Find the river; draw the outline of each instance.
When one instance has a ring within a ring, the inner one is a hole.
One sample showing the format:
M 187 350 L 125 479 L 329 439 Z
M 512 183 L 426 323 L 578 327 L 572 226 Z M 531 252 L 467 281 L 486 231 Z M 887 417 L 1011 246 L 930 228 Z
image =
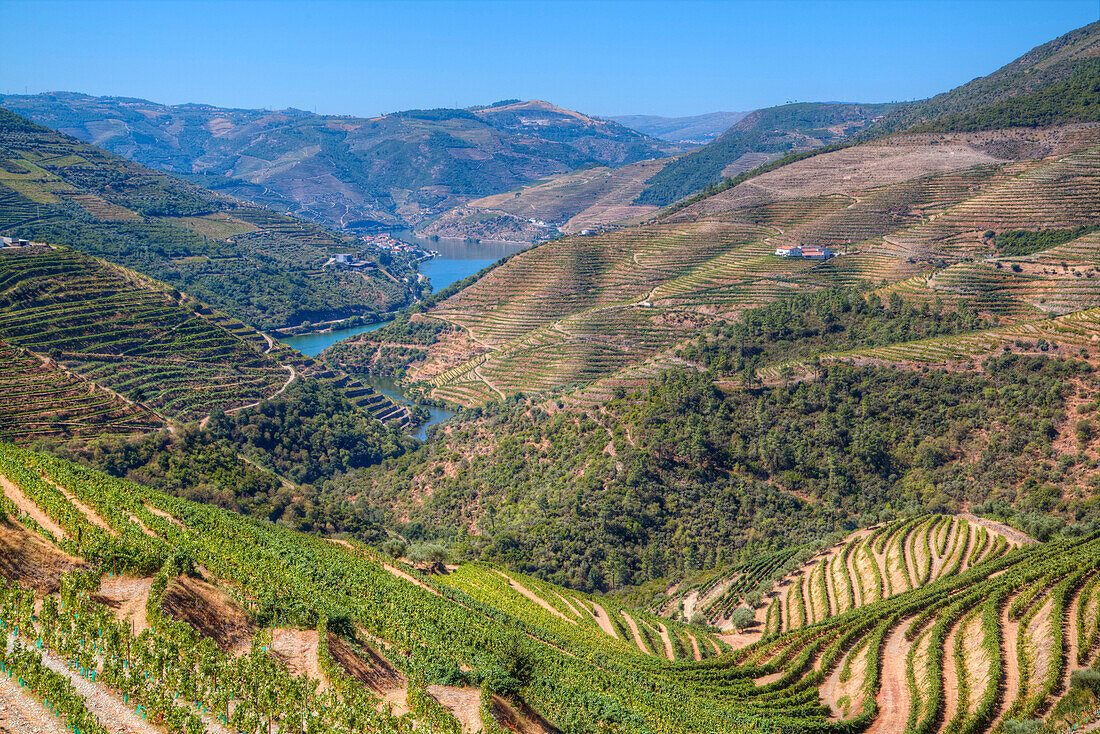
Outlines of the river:
M 430 279 L 433 291 L 437 292 L 456 282 L 476 273 L 494 262 L 530 247 L 525 244 L 497 242 L 468 243 L 462 240 L 444 239 L 434 240 L 417 236 L 407 231 L 393 232 L 396 238 L 419 245 L 424 250 L 435 250 L 438 256 L 420 263 L 419 272 Z M 380 328 L 389 321 L 322 333 L 278 337 L 280 342 L 297 350 L 307 356 L 315 356 L 335 343 L 362 333 Z M 372 378 L 364 381 L 398 402 L 408 403 L 398 386 L 388 378 Z M 426 437 L 427 428 L 451 417 L 453 412 L 436 408 L 429 408 L 430 418 L 414 435 L 422 440 Z

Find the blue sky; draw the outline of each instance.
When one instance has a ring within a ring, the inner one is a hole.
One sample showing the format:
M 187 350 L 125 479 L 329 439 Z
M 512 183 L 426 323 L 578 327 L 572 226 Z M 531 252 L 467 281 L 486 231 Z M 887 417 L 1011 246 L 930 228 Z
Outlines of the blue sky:
M 540 98 L 589 113 L 686 115 L 718 110 L 747 110 L 792 101 L 888 101 L 926 97 L 992 71 L 1035 46 L 1099 18 L 1100 0 L 901 1 L 859 0 L 848 2 L 587 2 L 477 1 L 361 2 L 317 0 L 310 2 L 173 2 L 55 2 L 51 0 L 0 0 L 0 26 L 8 31 L 0 67 L 0 92 L 15 93 L 63 90 L 146 98 L 165 103 L 201 102 L 230 107 L 302 108 L 330 114 L 371 115 L 403 109 L 484 104 L 506 98 Z

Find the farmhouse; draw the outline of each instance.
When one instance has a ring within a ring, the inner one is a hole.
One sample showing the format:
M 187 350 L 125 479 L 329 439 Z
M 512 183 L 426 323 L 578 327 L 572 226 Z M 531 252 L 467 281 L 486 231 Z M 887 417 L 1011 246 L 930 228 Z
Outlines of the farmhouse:
M 0 246 L 5 247 L 18 247 L 29 246 L 30 242 L 28 240 L 12 237 L 4 236 L 0 238 Z
M 774 251 L 777 256 L 792 258 L 800 258 L 824 261 L 833 257 L 837 254 L 828 248 L 812 246 L 803 247 L 801 246 L 780 246 Z
M 831 250 L 827 248 L 810 247 L 808 248 L 802 248 L 802 258 L 825 261 L 833 257 L 836 254 Z

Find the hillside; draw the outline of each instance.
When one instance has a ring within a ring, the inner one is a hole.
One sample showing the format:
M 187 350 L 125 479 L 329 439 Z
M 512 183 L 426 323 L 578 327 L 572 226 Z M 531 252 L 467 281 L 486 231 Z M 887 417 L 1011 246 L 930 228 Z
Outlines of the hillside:
M 279 111 L 227 109 L 195 104 L 170 106 L 128 98 L 99 98 L 71 93 L 0 97 L 0 105 L 38 122 L 159 170 L 188 174 L 193 183 L 336 229 L 418 225 L 473 198 L 506 191 L 539 178 L 593 165 L 618 166 L 683 150 L 611 122 L 593 118 L 540 101 L 502 103 L 472 110 L 411 110 L 370 118 L 323 116 L 296 110 Z
M 758 110 L 747 115 L 706 146 L 677 159 L 651 178 L 636 200 L 636 204 L 664 206 L 697 192 L 716 182 L 790 153 L 802 151 L 837 142 L 862 130 L 895 108 L 894 104 L 797 103 Z
M 714 112 L 699 115 L 680 117 L 667 117 L 652 115 L 633 115 L 611 116 L 609 119 L 650 136 L 672 142 L 702 144 L 710 142 L 746 116 L 749 112 Z
M 198 421 L 216 410 L 232 412 L 284 393 L 296 380 L 314 376 L 331 380 L 381 420 L 409 420 L 409 412 L 373 390 L 334 373 L 230 317 L 132 271 L 69 250 L 38 247 L 0 247 L 0 337 L 7 345 L 11 367 L 40 382 L 44 397 L 65 411 L 81 405 L 103 411 L 103 432 L 131 432 L 154 423 Z M 25 438 L 40 432 L 29 429 L 11 432 Z M 50 422 L 47 407 L 41 406 L 41 418 Z M 40 360 L 47 372 L 41 373 L 34 365 Z
M 322 228 L 192 186 L 33 123 L 0 108 L 0 232 L 50 244 L 70 246 L 133 269 L 171 285 L 259 327 L 271 328 L 387 311 L 408 302 L 411 290 L 378 272 L 352 273 L 323 268 L 333 251 L 355 251 L 360 248 Z M 393 261 L 391 268 L 404 275 L 402 263 Z M 378 262 L 380 253 L 365 253 Z
M 410 365 L 407 378 L 434 396 L 469 406 L 519 391 L 531 394 L 604 379 L 631 381 L 630 368 L 655 373 L 675 363 L 674 348 L 706 327 L 732 321 L 744 310 L 802 291 L 862 283 L 913 283 L 954 262 L 954 269 L 936 275 L 936 283 L 971 270 L 989 282 L 962 299 L 978 312 L 1011 318 L 1040 318 L 1060 302 L 1059 313 L 1090 304 L 1086 274 L 1047 275 L 1011 309 L 999 302 L 1001 286 L 1016 277 L 1010 261 L 969 262 L 997 252 L 984 233 L 1032 229 L 1059 230 L 1100 223 L 1096 149 L 1100 142 L 1096 127 L 1066 127 L 1054 130 L 902 136 L 816 156 L 774 170 L 654 223 L 589 237 L 567 237 L 521 253 L 468 288 L 439 303 L 428 314 L 463 330 L 428 347 L 428 359 Z M 848 253 L 823 264 L 775 257 L 775 248 L 790 243 L 825 246 Z M 960 291 L 944 288 L 945 299 Z
M 18 563 L 6 552 L 0 617 L 12 632 L 3 648 L 0 687 L 7 711 L 38 727 L 74 726 L 82 731 L 190 732 L 310 726 L 312 731 L 404 732 L 429 725 L 434 731 L 549 732 L 611 727 L 632 732 L 846 731 L 869 726 L 871 731 L 968 726 L 977 731 L 1044 712 L 1064 727 L 1084 721 L 1097 703 L 1086 669 L 1097 657 L 1098 539 L 1095 535 L 1022 546 L 963 518 L 920 517 L 867 529 L 815 566 L 828 569 L 840 557 L 872 599 L 845 612 L 853 586 L 810 570 L 785 596 L 771 596 L 763 638 L 753 642 L 666 620 L 481 564 L 451 567 L 445 575 L 428 575 L 359 544 L 312 538 L 111 479 L 53 458 L 0 445 L 4 517 L 0 542 L 23 550 Z M 803 622 L 781 631 L 784 609 L 794 609 Z M 877 564 L 892 553 L 907 566 L 897 570 Z M 885 578 L 897 579 L 894 595 L 882 591 Z M 927 573 L 946 565 L 958 571 Z
M 1034 49 L 991 74 L 974 80 L 945 93 L 898 108 L 869 129 L 872 133 L 893 132 L 921 125 L 930 130 L 973 130 L 1097 121 L 1095 80 L 1097 76 L 1096 58 L 1100 58 L 1100 21 L 1073 31 Z

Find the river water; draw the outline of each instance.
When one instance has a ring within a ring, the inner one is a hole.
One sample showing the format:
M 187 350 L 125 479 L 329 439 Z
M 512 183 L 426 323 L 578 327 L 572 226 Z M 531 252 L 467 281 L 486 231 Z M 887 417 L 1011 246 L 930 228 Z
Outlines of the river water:
M 531 245 L 513 243 L 495 242 L 468 243 L 462 240 L 439 239 L 433 240 L 417 236 L 407 231 L 393 232 L 396 238 L 419 245 L 424 251 L 433 250 L 438 252 L 439 256 L 420 263 L 419 272 L 431 280 L 433 291 L 437 292 L 456 282 L 472 275 L 503 258 L 525 249 Z M 322 333 L 279 337 L 280 342 L 297 350 L 307 356 L 315 356 L 334 344 L 359 334 L 381 328 L 389 321 Z M 408 403 L 398 386 L 390 379 L 377 377 L 362 381 L 399 402 Z M 422 440 L 426 437 L 427 428 L 451 417 L 453 412 L 429 407 L 430 418 L 414 435 Z

